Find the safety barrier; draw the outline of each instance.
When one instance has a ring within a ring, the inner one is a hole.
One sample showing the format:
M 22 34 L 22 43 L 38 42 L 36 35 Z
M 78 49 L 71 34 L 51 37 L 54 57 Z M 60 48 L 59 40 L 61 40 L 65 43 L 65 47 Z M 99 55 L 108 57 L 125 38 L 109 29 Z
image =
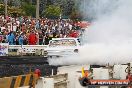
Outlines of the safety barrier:
M 17 76 L 9 77 L 0 78 L 0 88 L 17 88 L 21 87 L 30 86 L 34 88 L 36 84 L 38 77 L 37 79 L 37 75 L 33 74 L 28 74 L 26 75 L 21 75 Z
M 0 88 L 10 88 L 11 82 L 12 82 L 12 78 L 8 77 L 4 78 L 0 78 Z
M 37 49 L 44 49 L 48 46 L 46 45 L 9 45 L 9 49 L 17 49 L 24 48 Z
M 67 87 L 68 85 L 68 74 L 61 74 L 52 76 L 45 77 L 41 77 L 39 78 L 36 86 L 34 87 L 37 88 L 69 88 Z
M 47 48 L 47 45 L 9 45 L 9 52 L 10 52 L 10 49 L 12 51 L 12 50 L 16 50 L 16 55 L 27 55 L 27 54 L 44 55 L 44 49 Z M 9 54 L 10 54 L 10 53 Z

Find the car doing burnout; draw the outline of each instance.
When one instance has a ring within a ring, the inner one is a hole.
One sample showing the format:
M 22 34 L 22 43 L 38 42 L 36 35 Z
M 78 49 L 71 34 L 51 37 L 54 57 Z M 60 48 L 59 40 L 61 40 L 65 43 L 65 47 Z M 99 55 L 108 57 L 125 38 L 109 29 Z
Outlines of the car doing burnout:
M 77 38 L 53 38 L 53 39 L 49 41 L 49 45 L 48 46 L 45 50 L 45 55 L 49 57 L 56 56 L 69 56 L 70 55 L 78 52 L 78 49 L 80 45 L 79 39 Z

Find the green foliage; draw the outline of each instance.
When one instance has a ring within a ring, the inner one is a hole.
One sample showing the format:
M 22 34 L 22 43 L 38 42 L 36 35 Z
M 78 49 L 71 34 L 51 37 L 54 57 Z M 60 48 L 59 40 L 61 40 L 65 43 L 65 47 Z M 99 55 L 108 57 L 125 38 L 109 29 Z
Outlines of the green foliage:
M 82 16 L 80 12 L 76 9 L 73 9 L 71 14 L 70 15 L 70 19 L 75 20 L 81 20 Z
M 0 13 L 3 14 L 4 14 L 4 8 L 5 8 L 3 4 L 0 4 Z
M 58 6 L 53 5 L 49 5 L 44 12 L 44 16 L 48 18 L 58 18 L 60 16 L 61 12 L 61 8 Z
M 80 0 L 40 0 L 40 16 L 50 18 L 58 18 L 60 15 L 61 13 L 63 19 L 64 18 L 68 18 L 70 17 L 72 19 L 77 19 L 81 17 L 81 15 L 80 17 L 81 13 L 79 13 L 79 7 L 81 6 L 79 6 L 82 1 Z M 8 0 L 8 14 L 15 14 L 29 16 L 35 17 L 36 13 L 36 0 Z M 3 14 L 5 10 L 4 9 L 5 7 L 4 6 L 0 6 L 0 15 L 1 13 Z M 14 7 L 16 8 L 11 8 Z M 3 1 L 5 0 L 1 0 Z
M 31 16 L 35 17 L 36 11 L 36 6 L 28 3 L 29 4 L 25 3 L 22 5 L 22 8 L 26 16 Z

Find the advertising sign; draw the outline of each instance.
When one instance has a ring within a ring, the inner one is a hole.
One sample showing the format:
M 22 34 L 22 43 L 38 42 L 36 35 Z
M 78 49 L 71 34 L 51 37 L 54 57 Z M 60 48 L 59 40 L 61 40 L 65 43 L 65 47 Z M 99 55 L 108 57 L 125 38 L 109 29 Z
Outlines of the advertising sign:
M 8 55 L 8 48 L 9 44 L 7 43 L 0 43 L 0 56 L 4 56 Z
M 119 86 L 117 85 L 126 86 L 124 85 L 128 86 L 130 82 L 129 80 L 91 80 L 90 83 L 90 85 L 97 85 L 104 86 L 108 86 L 112 85 L 110 86 L 114 85 Z

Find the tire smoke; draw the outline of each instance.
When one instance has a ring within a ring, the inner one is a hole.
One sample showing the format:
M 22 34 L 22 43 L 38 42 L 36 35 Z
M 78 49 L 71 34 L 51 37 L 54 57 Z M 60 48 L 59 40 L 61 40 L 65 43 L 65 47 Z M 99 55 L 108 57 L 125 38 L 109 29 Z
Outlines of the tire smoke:
M 78 55 L 74 55 L 67 58 L 63 58 L 52 60 L 54 59 L 49 59 L 49 63 L 55 65 L 62 65 L 81 64 L 93 64 L 104 65 L 108 64 L 108 63 L 112 65 L 115 64 L 123 64 L 128 63 L 132 61 L 132 9 L 132 0 L 85 0 L 85 4 L 83 1 L 80 7 L 80 11 L 84 13 L 83 14 L 84 18 L 88 18 L 93 19 L 91 26 L 86 29 L 83 39 L 84 43 L 84 45 L 80 47 Z

